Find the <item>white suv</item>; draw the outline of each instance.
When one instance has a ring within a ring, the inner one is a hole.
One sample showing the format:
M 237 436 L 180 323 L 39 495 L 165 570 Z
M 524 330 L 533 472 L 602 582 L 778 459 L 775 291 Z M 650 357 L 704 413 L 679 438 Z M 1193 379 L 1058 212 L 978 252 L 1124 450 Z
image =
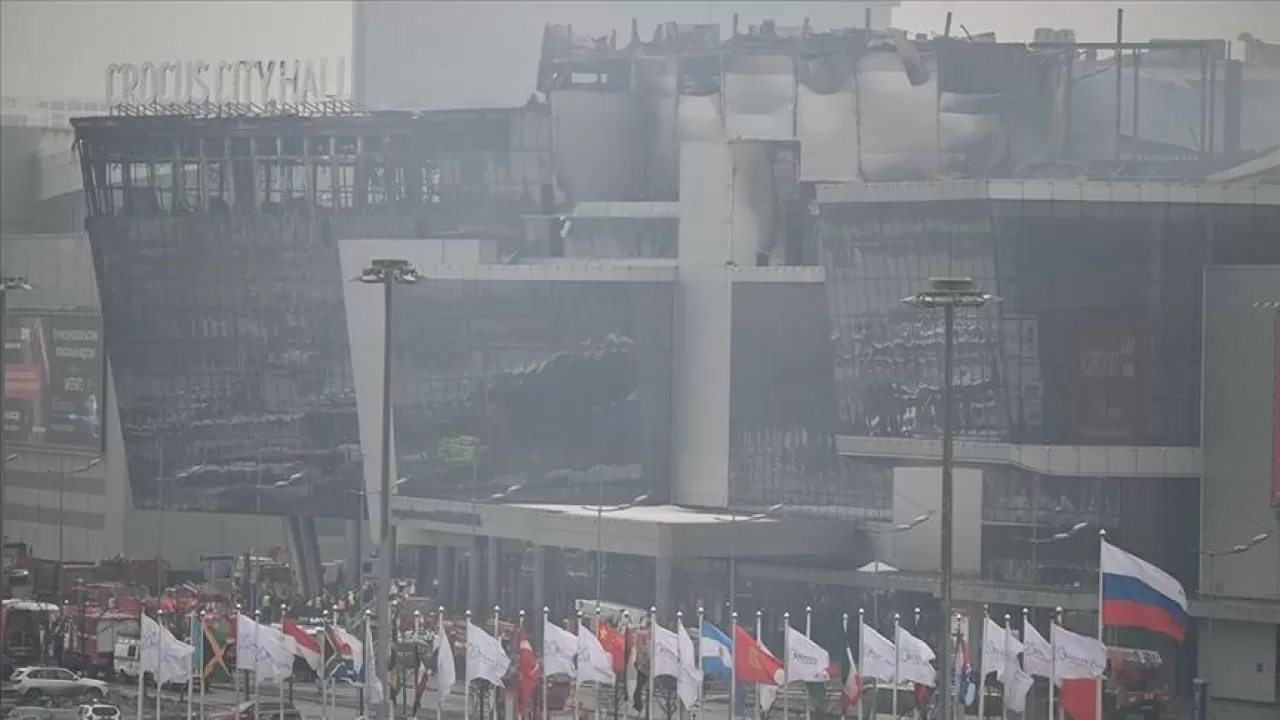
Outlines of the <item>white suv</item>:
M 104 699 L 107 694 L 107 684 L 99 680 L 81 677 L 70 671 L 60 667 L 30 667 L 18 669 L 11 678 L 16 692 L 23 702 L 29 703 L 45 698 L 81 698 L 92 701 Z

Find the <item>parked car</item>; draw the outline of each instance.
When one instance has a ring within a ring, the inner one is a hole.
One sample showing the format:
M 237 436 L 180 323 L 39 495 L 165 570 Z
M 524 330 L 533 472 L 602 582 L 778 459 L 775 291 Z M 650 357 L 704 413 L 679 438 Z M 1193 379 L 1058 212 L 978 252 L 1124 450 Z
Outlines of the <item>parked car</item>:
M 242 703 L 232 711 L 214 716 L 212 720 L 303 720 L 303 716 L 295 707 L 292 702 L 275 700 L 262 699 L 257 701 L 247 701 Z
M 18 695 L 24 702 L 31 703 L 40 699 L 71 698 L 83 698 L 87 700 L 101 700 L 107 696 L 107 684 L 99 680 L 81 677 L 67 669 L 59 667 L 28 667 L 16 670 L 11 680 Z
M 78 709 L 78 720 L 115 720 L 121 716 L 120 710 L 116 706 L 102 703 L 81 704 Z

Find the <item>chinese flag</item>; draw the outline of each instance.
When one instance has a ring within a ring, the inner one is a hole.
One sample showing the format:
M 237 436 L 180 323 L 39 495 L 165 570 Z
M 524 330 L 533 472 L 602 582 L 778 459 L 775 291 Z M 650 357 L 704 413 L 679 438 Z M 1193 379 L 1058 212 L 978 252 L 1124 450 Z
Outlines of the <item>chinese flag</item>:
M 1089 679 L 1067 680 L 1062 683 L 1060 700 L 1061 706 L 1071 720 L 1101 720 L 1097 715 L 1096 709 L 1097 697 L 1097 680 Z
M 518 655 L 517 660 L 518 676 L 517 717 L 526 717 L 530 709 L 530 702 L 541 678 L 541 670 L 538 659 L 524 630 L 520 630 L 517 637 Z
M 598 638 L 603 648 L 611 655 L 614 673 L 623 673 L 626 669 L 626 639 L 622 633 L 612 627 L 601 619 L 597 633 Z
M 777 685 L 783 677 L 783 665 L 775 656 L 763 647 L 740 626 L 734 626 L 734 672 L 737 681 L 760 684 Z

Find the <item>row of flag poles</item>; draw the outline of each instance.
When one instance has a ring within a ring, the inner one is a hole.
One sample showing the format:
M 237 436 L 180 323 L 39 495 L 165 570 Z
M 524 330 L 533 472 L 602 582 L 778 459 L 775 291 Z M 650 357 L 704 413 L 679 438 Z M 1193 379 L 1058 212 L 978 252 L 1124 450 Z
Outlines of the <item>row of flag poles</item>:
M 771 709 L 779 689 L 793 683 L 827 683 L 842 676 L 825 649 L 811 638 L 812 612 L 806 608 L 803 634 L 793 626 L 791 613 L 784 613 L 782 660 L 762 640 L 763 612 L 756 612 L 754 634 L 741 625 L 735 611 L 728 634 L 697 612 L 697 647 L 678 612 L 674 629 L 661 626 L 652 607 L 635 628 L 625 613 L 616 629 L 602 618 L 599 607 L 590 626 L 580 612 L 574 630 L 551 623 L 547 608 L 542 609 L 540 653 L 535 652 L 526 632 L 526 614 L 520 610 L 514 641 L 517 716 L 527 717 L 533 694 L 540 686 L 543 709 L 547 708 L 549 678 L 562 675 L 572 680 L 575 711 L 581 711 L 581 685 L 623 686 L 634 694 L 638 685 L 634 673 L 643 667 L 648 678 L 646 708 L 653 708 L 654 678 L 674 677 L 679 702 L 689 711 L 701 705 L 704 677 L 728 680 L 731 713 L 737 718 L 739 684 L 756 686 L 756 718 Z M 1052 622 L 1048 641 L 1029 621 L 1024 609 L 1020 637 L 1006 614 L 1003 625 L 983 614 L 981 676 L 975 679 L 964 638 L 957 634 L 946 651 L 955 656 L 957 700 L 967 705 L 977 691 L 980 716 L 985 712 L 985 694 L 979 691 L 991 673 L 1002 686 L 1005 711 L 1023 712 L 1034 677 L 1049 678 L 1051 714 L 1059 687 L 1066 707 L 1068 691 L 1083 681 L 1093 694 L 1093 713 L 1071 710 L 1073 720 L 1101 717 L 1101 678 L 1107 666 L 1107 650 L 1101 639 L 1102 627 L 1139 627 L 1183 640 L 1188 620 L 1185 591 L 1169 574 L 1109 543 L 1101 541 L 1098 638 L 1078 635 Z M 279 680 L 282 698 L 295 656 L 303 658 L 322 679 L 322 705 L 328 713 L 331 682 L 339 678 L 359 680 L 373 644 L 367 617 L 363 643 L 335 624 L 315 638 L 286 618 L 279 629 L 236 614 L 237 670 L 251 672 L 256 696 L 259 680 Z M 893 687 L 893 715 L 897 717 L 898 687 L 906 682 L 921 688 L 936 688 L 935 650 L 906 630 L 895 615 L 891 640 L 868 624 L 859 609 L 857 658 L 849 644 L 849 615 L 843 616 L 844 647 L 849 670 L 842 683 L 841 706 L 861 710 L 866 688 Z M 203 675 L 203 620 L 192 616 L 192 645 L 178 640 L 163 624 L 141 615 L 138 720 L 142 720 L 142 675 L 150 671 L 160 685 L 186 681 L 188 720 L 192 717 L 195 700 L 194 679 Z M 471 611 L 465 613 L 464 705 L 471 710 L 471 681 L 484 680 L 496 688 L 504 687 L 513 662 L 501 641 L 501 608 L 494 607 L 492 633 L 472 622 Z M 443 606 L 437 613 L 434 673 L 419 661 L 416 710 L 430 675 L 436 678 L 438 718 L 458 679 Z M 391 694 L 370 675 L 365 686 L 375 705 L 391 701 Z M 782 694 L 784 715 L 789 715 L 790 694 Z M 200 716 L 204 717 L 204 682 L 200 683 Z M 421 635 L 420 618 L 415 618 L 415 639 Z

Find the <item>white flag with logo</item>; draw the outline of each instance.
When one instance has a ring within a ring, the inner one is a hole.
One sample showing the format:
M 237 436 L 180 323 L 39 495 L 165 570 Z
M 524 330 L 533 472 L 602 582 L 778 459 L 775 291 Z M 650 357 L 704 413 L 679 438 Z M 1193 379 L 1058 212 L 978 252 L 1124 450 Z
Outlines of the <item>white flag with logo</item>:
M 578 637 L 548 620 L 544 622 L 542 658 L 544 676 L 564 675 L 570 678 L 578 678 L 578 673 L 575 664 L 575 659 L 579 652 L 580 641 Z
M 257 679 L 283 679 L 292 676 L 294 655 L 291 638 L 282 632 L 270 626 L 258 623 L 244 615 L 237 615 L 236 647 L 237 669 L 252 671 Z
M 787 627 L 787 655 L 785 669 L 787 682 L 827 682 L 830 678 L 830 670 L 831 664 L 828 652 L 808 637 L 791 627 Z
M 468 621 L 467 626 L 467 646 L 466 679 L 468 683 L 476 679 L 484 679 L 496 686 L 502 686 L 511 662 L 500 642 L 490 634 Z
M 1003 682 L 1005 668 L 1010 658 L 1014 659 L 1015 665 L 1017 655 L 1023 652 L 1023 646 L 1021 642 L 1003 627 L 998 625 L 987 617 L 984 622 L 981 672 L 983 677 L 994 672 L 998 680 Z
M 862 623 L 860 629 L 860 654 L 862 662 L 861 673 L 863 678 L 869 678 L 889 683 L 896 683 L 895 666 L 896 647 L 893 643 L 868 625 Z
M 1052 649 L 1048 641 L 1028 622 L 1023 624 L 1023 664 L 1027 673 L 1034 677 L 1050 678 L 1052 671 Z
M 1005 674 L 1003 697 L 1005 708 L 1018 713 L 1024 713 L 1026 709 L 1026 698 L 1035 681 L 1017 665 L 1012 665 Z
M 651 637 L 653 657 L 653 670 L 655 677 L 669 676 L 679 678 L 679 644 L 677 634 L 654 623 L 651 627 Z
M 168 629 L 144 614 L 141 619 L 140 644 L 140 663 L 143 671 L 152 673 L 161 684 L 188 680 L 191 674 L 194 647 L 177 639 Z
M 444 614 L 440 612 L 438 620 L 438 626 L 435 646 L 437 654 L 436 663 L 436 678 L 438 693 L 438 706 L 443 707 L 444 699 L 449 696 L 456 681 L 456 662 L 451 643 L 445 629 Z
M 703 672 L 698 666 L 699 659 L 692 640 L 683 624 L 679 622 L 677 632 L 679 674 L 677 680 L 677 694 L 687 710 L 693 710 L 697 703 L 699 692 L 703 679 Z
M 936 671 L 931 663 L 936 657 L 934 651 L 923 641 L 899 626 L 897 630 L 898 666 L 900 680 L 908 681 L 931 687 L 936 686 Z
M 616 675 L 613 669 L 613 658 L 603 647 L 596 635 L 583 624 L 579 622 L 577 644 L 577 667 L 580 680 L 586 682 L 595 682 L 599 684 L 612 685 L 616 684 Z
M 1105 671 L 1107 662 L 1107 651 L 1105 645 L 1099 640 L 1067 631 L 1059 625 L 1055 624 L 1051 627 L 1051 643 L 1054 654 L 1054 671 L 1056 675 L 1055 682 L 1077 679 L 1093 679 L 1102 677 Z

